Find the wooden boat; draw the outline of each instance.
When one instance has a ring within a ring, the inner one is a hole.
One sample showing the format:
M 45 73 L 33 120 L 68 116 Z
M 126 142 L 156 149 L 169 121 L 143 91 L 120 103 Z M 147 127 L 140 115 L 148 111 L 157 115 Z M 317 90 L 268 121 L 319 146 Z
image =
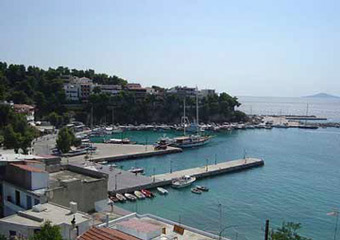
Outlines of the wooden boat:
M 145 199 L 145 195 L 139 191 L 134 191 L 134 195 L 139 199 Z
M 168 194 L 168 191 L 166 189 L 159 187 L 157 187 L 157 191 L 161 194 L 163 195 Z
M 117 199 L 121 202 L 125 202 L 126 200 L 126 198 L 121 194 L 117 193 L 116 196 Z
M 132 201 L 136 201 L 137 199 L 137 197 L 132 194 L 126 193 L 123 195 L 128 199 L 126 200 Z
M 197 187 L 196 185 L 196 188 L 202 191 L 209 191 L 209 187 L 208 189 L 207 187 L 198 185 Z
M 154 194 L 148 190 L 143 189 L 143 190 L 140 191 L 148 198 L 150 198 L 154 197 Z
M 201 194 L 202 192 L 202 190 L 196 188 L 192 188 L 191 191 L 193 193 L 197 194 Z

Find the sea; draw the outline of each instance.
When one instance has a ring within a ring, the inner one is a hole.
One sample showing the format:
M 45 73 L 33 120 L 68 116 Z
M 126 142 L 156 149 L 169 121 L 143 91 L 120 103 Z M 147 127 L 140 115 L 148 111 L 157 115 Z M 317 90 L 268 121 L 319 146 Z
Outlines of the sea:
M 270 227 L 275 229 L 285 222 L 301 223 L 301 234 L 314 240 L 334 239 L 336 218 L 326 214 L 340 208 L 340 129 L 334 128 L 320 128 L 316 130 L 299 129 L 295 128 L 287 129 L 272 128 L 272 130 L 262 129 L 237 130 L 213 133 L 214 137 L 209 144 L 203 147 L 185 150 L 181 153 L 121 162 L 117 164 L 123 169 L 129 169 L 133 167 L 144 167 L 146 175 L 157 174 L 200 166 L 243 158 L 244 156 L 264 159 L 265 165 L 259 168 L 198 180 L 195 184 L 207 186 L 210 190 L 200 195 L 191 193 L 190 188 L 180 189 L 167 188 L 169 194 L 165 196 L 159 195 L 153 199 L 140 200 L 135 202 L 119 203 L 117 205 L 128 210 L 140 213 L 150 213 L 164 217 L 180 223 L 198 228 L 218 235 L 222 229 L 222 235 L 231 239 L 240 239 L 259 240 L 264 239 L 265 220 L 270 220 Z M 309 114 L 326 117 L 331 121 L 340 121 L 340 100 L 328 99 L 238 97 L 242 104 L 240 109 L 250 114 L 306 114 L 307 103 Z M 140 143 L 152 143 L 162 136 L 176 136 L 181 133 L 170 131 L 164 132 L 146 131 L 129 131 L 113 137 L 128 137 Z

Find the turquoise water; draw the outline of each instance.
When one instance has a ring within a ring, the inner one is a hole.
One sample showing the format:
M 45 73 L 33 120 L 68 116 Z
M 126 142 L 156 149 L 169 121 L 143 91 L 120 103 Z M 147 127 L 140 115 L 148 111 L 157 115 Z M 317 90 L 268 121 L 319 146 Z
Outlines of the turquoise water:
M 261 158 L 265 159 L 265 166 L 247 171 L 224 175 L 198 181 L 197 184 L 207 185 L 211 190 L 201 195 L 191 194 L 190 188 L 179 190 L 168 188 L 169 196 L 158 196 L 152 200 L 138 201 L 134 203 L 118 204 L 124 208 L 141 213 L 151 213 L 215 233 L 219 230 L 219 212 L 218 203 L 222 203 L 222 227 L 237 225 L 226 229 L 224 235 L 234 239 L 246 239 L 263 240 L 265 219 L 270 219 L 272 226 L 278 226 L 284 221 L 291 221 L 303 223 L 302 233 L 314 239 L 333 239 L 335 219 L 325 214 L 334 208 L 340 206 L 340 129 L 329 128 L 315 130 L 293 129 L 266 129 L 242 130 L 216 134 L 215 138 L 206 146 L 195 149 L 187 150 L 182 153 L 122 162 L 118 164 L 124 169 L 128 169 L 132 166 L 140 166 L 145 168 L 147 175 L 168 172 L 171 164 L 174 171 L 187 168 L 205 165 L 208 159 L 209 165 L 218 162 L 242 158 L 245 151 L 248 156 Z M 141 142 L 153 142 L 164 133 L 140 131 L 142 132 L 128 132 L 124 134 L 133 140 Z M 177 133 L 169 132 L 168 137 Z

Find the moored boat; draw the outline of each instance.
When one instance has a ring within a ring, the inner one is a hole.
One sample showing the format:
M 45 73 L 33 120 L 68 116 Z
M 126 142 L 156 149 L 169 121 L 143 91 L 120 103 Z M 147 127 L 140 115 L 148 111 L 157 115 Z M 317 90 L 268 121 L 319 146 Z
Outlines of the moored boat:
M 137 197 L 131 194 L 127 193 L 124 194 L 124 196 L 128 199 L 126 200 L 135 201 L 137 200 Z
M 192 188 L 191 191 L 193 193 L 197 194 L 201 194 L 202 192 L 203 191 L 199 189 L 195 187 L 196 188 Z
M 116 196 L 117 199 L 121 202 L 125 202 L 126 200 L 126 198 L 121 194 L 117 193 Z
M 164 194 L 162 195 L 168 194 L 168 191 L 166 189 L 159 187 L 157 187 L 157 191 L 161 194 Z
M 145 199 L 145 195 L 139 191 L 135 190 L 137 191 L 134 191 L 134 195 L 139 199 Z
M 136 174 L 139 173 L 144 173 L 144 169 L 143 168 L 139 168 L 133 167 L 128 171 Z
M 186 176 L 183 176 L 179 178 L 173 179 L 172 182 L 172 187 L 175 188 L 181 188 L 189 186 L 196 180 L 196 178 L 188 175 L 184 175 Z
M 202 191 L 209 191 L 209 188 L 208 188 L 204 186 L 197 185 L 196 188 Z
M 154 195 L 151 191 L 143 189 L 143 190 L 140 191 L 148 198 L 150 198 L 154 197 Z

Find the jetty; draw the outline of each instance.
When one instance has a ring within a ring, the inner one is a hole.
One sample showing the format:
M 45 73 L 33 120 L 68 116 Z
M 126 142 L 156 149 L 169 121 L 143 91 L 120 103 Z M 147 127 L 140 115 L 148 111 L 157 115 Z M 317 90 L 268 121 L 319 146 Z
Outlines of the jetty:
M 163 150 L 155 150 L 153 145 L 126 144 L 112 144 L 98 143 L 94 143 L 93 146 L 97 147 L 97 151 L 87 156 L 87 160 L 93 162 L 113 162 L 143 158 L 163 155 L 177 153 L 182 152 L 182 148 L 169 147 Z M 80 163 L 84 162 L 85 155 L 76 156 L 67 158 L 62 159 L 71 163 Z
M 246 158 L 244 159 L 224 162 L 211 165 L 208 165 L 200 167 L 193 168 L 177 171 L 170 173 L 155 175 L 155 178 L 163 183 L 164 185 L 171 184 L 172 179 L 181 177 L 185 175 L 188 175 L 196 177 L 198 179 L 206 177 L 210 177 L 222 174 L 240 171 L 256 167 L 264 166 L 264 162 L 262 159 L 252 158 Z
M 227 174 L 237 172 L 262 166 L 264 165 L 264 161 L 262 159 L 250 158 L 246 158 L 244 159 L 230 161 L 209 165 L 182 170 L 176 171 L 169 173 L 161 174 L 150 176 L 145 176 L 138 174 L 134 174 L 128 171 L 116 168 L 112 168 L 108 165 L 103 165 L 96 163 L 89 164 L 93 167 L 91 168 L 96 168 L 96 171 L 102 172 L 108 176 L 108 193 L 121 193 L 132 192 L 136 190 L 146 189 L 150 189 L 158 187 L 170 185 L 173 178 L 180 177 L 184 175 L 189 175 L 194 176 L 198 179 L 206 177 L 211 177 L 223 174 Z M 85 167 L 81 164 L 76 164 L 80 167 Z

